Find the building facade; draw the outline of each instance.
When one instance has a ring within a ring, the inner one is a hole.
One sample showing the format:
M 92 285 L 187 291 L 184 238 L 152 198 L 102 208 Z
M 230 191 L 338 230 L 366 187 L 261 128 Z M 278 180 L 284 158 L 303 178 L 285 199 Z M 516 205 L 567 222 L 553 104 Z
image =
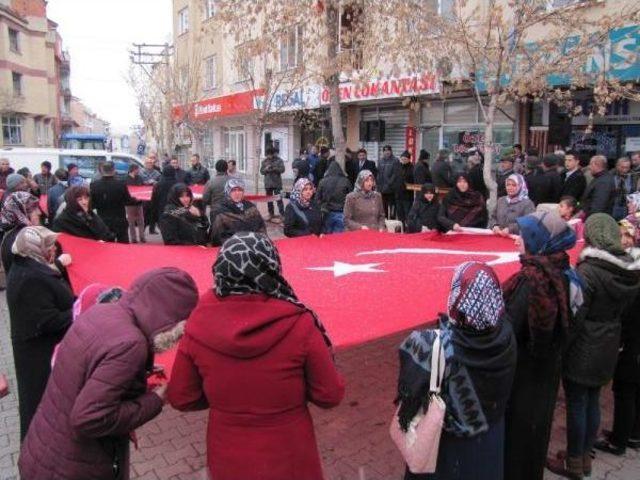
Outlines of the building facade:
M 0 140 L 3 146 L 46 147 L 56 146 L 60 135 L 69 119 L 65 115 L 65 99 L 70 97 L 69 79 L 70 65 L 68 54 L 62 51 L 62 42 L 57 30 L 57 24 L 47 18 L 46 1 L 42 0 L 25 1 L 13 0 L 2 0 L 0 4 L 0 107 L 2 119 L 2 136 Z
M 264 126 L 261 136 L 257 134 L 256 110 L 260 110 L 261 92 L 244 80 L 234 64 L 233 53 L 236 46 L 216 21 L 216 0 L 173 0 L 175 62 L 178 66 L 200 62 L 200 80 L 194 101 L 193 116 L 203 124 L 202 142 L 196 141 L 188 129 L 180 128 L 177 142 L 186 156 L 188 151 L 199 151 L 206 160 L 234 158 L 249 180 L 261 183 L 257 170 L 266 145 L 273 145 L 278 148 L 287 168 L 286 176 L 292 177 L 291 164 L 301 147 L 332 144 L 328 116 L 329 92 L 320 85 L 304 85 L 294 92 L 282 92 L 280 102 L 277 91 L 274 102 L 286 114 Z M 377 160 L 384 145 L 391 145 L 396 155 L 407 148 L 416 156 L 421 147 L 433 154 L 444 147 L 462 164 L 462 154 L 474 147 L 484 148 L 484 120 L 473 89 L 468 88 L 443 95 L 441 82 L 432 71 L 418 73 L 354 83 L 348 78 L 342 78 L 340 100 L 347 145 L 350 149 L 367 148 L 370 159 Z M 572 116 L 548 102 L 508 105 L 497 114 L 494 132 L 494 158 L 499 158 L 500 151 L 516 143 L 537 147 L 541 154 L 560 147 L 578 149 L 586 154 L 603 153 L 612 158 L 640 147 L 640 103 L 632 101 L 621 101 L 612 105 L 605 115 L 595 119 L 595 128 L 586 129 L 587 117 Z M 617 43 L 614 31 L 604 59 L 620 79 L 638 84 L 640 80 L 640 31 L 638 25 L 629 25 L 630 33 Z M 632 4 L 632 0 L 549 0 L 547 8 L 578 8 L 581 15 L 596 17 L 605 15 L 622 5 Z M 294 33 L 284 42 L 280 40 L 281 63 L 289 64 L 305 60 L 305 48 L 319 48 L 301 44 L 301 36 Z M 450 0 L 430 0 L 424 3 L 439 15 L 447 15 L 453 4 Z M 304 128 L 299 113 L 310 109 L 320 113 L 311 128 Z M 592 101 L 591 93 L 586 90 L 577 94 L 578 101 L 586 105 Z M 482 15 L 482 2 L 469 2 L 469 9 L 477 5 Z

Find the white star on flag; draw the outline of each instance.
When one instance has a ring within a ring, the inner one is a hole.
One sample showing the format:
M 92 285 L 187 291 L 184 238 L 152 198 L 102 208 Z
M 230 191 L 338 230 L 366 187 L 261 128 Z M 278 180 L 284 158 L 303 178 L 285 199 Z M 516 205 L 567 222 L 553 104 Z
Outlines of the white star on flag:
M 320 271 L 332 271 L 335 277 L 339 277 L 351 274 L 352 273 L 385 273 L 386 271 L 375 268 L 383 264 L 381 263 L 355 264 L 351 264 L 335 261 L 334 262 L 333 266 L 325 267 L 308 267 L 307 270 Z

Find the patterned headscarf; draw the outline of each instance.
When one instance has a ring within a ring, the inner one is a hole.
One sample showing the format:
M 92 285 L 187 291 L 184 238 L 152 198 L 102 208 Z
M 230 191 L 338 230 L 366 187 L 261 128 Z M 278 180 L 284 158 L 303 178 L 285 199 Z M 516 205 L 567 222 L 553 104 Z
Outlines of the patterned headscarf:
M 302 178 L 298 179 L 295 183 L 290 196 L 290 200 L 298 205 L 303 208 L 307 208 L 311 202 L 302 198 L 302 192 L 307 185 L 314 185 L 308 178 Z
M 331 342 L 324 327 L 315 313 L 299 301 L 292 288 L 282 275 L 281 261 L 277 249 L 270 239 L 265 234 L 250 232 L 242 232 L 236 234 L 225 242 L 219 252 L 213 267 L 216 294 L 220 297 L 249 294 L 264 294 L 274 298 L 286 301 L 303 308 L 313 315 L 316 327 L 320 330 L 328 347 L 332 346 Z
M 229 178 L 226 183 L 224 190 L 224 194 L 227 199 L 231 200 L 231 191 L 236 188 L 241 188 L 244 192 L 245 188 L 244 180 L 237 178 Z M 234 204 L 242 210 L 244 204 L 241 202 Z
M 452 323 L 458 326 L 467 327 L 480 332 L 495 328 L 504 312 L 505 307 L 500 284 L 492 268 L 480 262 L 466 262 L 457 267 L 452 280 L 451 289 L 448 301 L 448 312 Z
M 28 226 L 32 224 L 28 216 L 37 208 L 39 208 L 39 202 L 38 198 L 28 192 L 20 191 L 11 194 L 6 200 L 0 213 L 0 224 L 3 229 L 8 230 L 17 227 Z
M 370 196 L 374 190 L 375 192 L 375 177 L 371 171 L 366 169 L 360 171 L 356 179 L 354 187 L 354 192 L 362 193 L 366 196 Z M 370 192 L 365 192 L 363 187 L 365 180 L 370 177 L 374 179 L 374 186 Z
M 528 195 L 528 188 L 525 181 L 524 177 L 520 174 L 512 174 L 507 177 L 506 181 L 513 181 L 517 186 L 518 190 L 515 196 L 511 197 L 507 195 L 507 203 L 512 204 L 517 203 L 524 200 L 529 198 Z
M 635 192 L 637 193 L 630 194 L 626 196 L 627 201 L 634 204 L 637 211 L 640 211 L 640 192 Z
M 56 242 L 58 234 L 51 231 L 45 227 L 41 226 L 28 226 L 20 231 L 17 236 L 12 247 L 12 253 L 24 257 L 31 258 L 42 264 L 47 265 L 55 269 L 57 269 L 50 260 L 50 256 L 49 252 Z

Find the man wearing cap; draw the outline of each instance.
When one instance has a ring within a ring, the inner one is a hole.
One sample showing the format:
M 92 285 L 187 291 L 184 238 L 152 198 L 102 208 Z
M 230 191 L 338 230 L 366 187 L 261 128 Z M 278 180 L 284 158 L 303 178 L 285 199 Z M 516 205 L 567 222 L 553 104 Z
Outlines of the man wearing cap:
M 0 202 L 3 205 L 6 199 L 10 195 L 15 192 L 22 191 L 29 191 L 30 189 L 27 179 L 23 176 L 17 173 L 10 173 L 7 177 L 5 182 L 6 186 Z
M 507 195 L 506 188 L 506 181 L 508 177 L 514 173 L 514 157 L 513 153 L 509 152 L 502 155 L 500 161 L 496 178 L 498 184 L 497 189 L 498 197 L 502 197 Z
M 92 182 L 90 186 L 91 198 L 91 203 L 110 230 L 115 233 L 117 242 L 124 243 L 129 243 L 128 226 L 125 207 L 129 205 L 137 205 L 141 202 L 131 197 L 125 182 L 115 178 L 116 169 L 113 162 L 108 161 L 103 164 L 101 168 L 101 178 Z
M 526 178 L 529 191 L 529 198 L 533 201 L 536 206 L 542 203 L 559 203 L 562 187 L 562 179 L 557 171 L 557 167 L 561 160 L 559 156 L 555 154 L 548 154 L 544 156 L 541 166 L 541 172 L 537 174 Z

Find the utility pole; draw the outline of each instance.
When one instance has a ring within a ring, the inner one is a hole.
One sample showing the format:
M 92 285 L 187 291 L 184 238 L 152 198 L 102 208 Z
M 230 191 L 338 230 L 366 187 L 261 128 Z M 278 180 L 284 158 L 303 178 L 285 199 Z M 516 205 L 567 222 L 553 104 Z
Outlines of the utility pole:
M 172 98 L 171 94 L 172 90 L 170 70 L 170 58 L 173 53 L 173 46 L 167 43 L 163 44 L 137 44 L 133 43 L 130 52 L 130 60 L 132 64 L 137 66 L 148 76 L 150 80 L 163 95 L 164 101 L 161 108 L 160 135 L 163 141 L 163 147 L 166 153 L 171 154 L 173 147 L 174 136 L 173 131 L 172 108 Z M 165 136 L 165 122 L 166 120 L 167 134 Z M 160 73 L 160 79 L 153 73 Z M 165 70 L 159 71 L 161 67 Z

